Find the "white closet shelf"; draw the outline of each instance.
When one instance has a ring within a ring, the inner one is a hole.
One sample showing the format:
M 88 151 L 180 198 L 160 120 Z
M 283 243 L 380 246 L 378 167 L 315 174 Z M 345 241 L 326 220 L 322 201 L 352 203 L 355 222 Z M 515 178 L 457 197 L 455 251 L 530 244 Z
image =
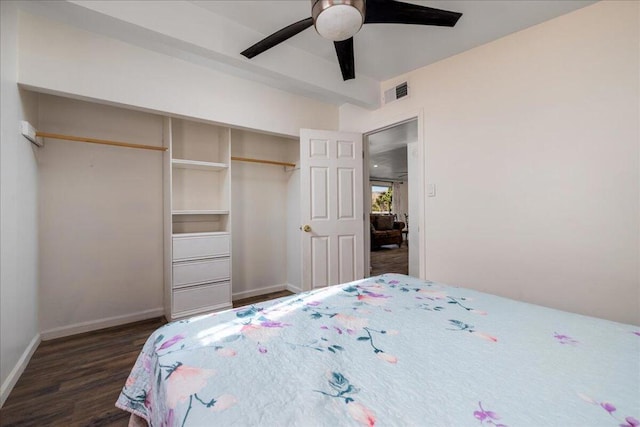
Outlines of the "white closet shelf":
M 171 215 L 225 215 L 229 214 L 229 210 L 173 210 Z
M 230 235 L 230 232 L 226 231 L 220 231 L 214 232 L 208 231 L 206 232 L 200 232 L 178 233 L 173 232 L 172 237 L 180 237 L 185 238 L 194 237 L 213 236 L 217 236 Z
M 171 159 L 172 166 L 176 168 L 187 169 L 207 170 L 216 171 L 226 169 L 228 168 L 228 165 L 223 163 L 219 163 L 200 161 L 193 160 L 175 159 Z

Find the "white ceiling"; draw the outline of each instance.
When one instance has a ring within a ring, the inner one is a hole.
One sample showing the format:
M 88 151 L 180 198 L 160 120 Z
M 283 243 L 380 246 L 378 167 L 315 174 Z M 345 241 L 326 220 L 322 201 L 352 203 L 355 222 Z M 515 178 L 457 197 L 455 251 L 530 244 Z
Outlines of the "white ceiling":
M 408 161 L 407 156 L 407 144 L 418 140 L 418 124 L 416 119 L 414 119 L 368 135 L 366 139 L 369 149 L 369 175 L 372 179 L 396 181 L 403 181 L 407 179 L 407 165 Z
M 367 24 L 354 36 L 356 79 L 343 82 L 332 42 L 323 39 L 310 28 L 251 60 L 244 58 L 240 52 L 270 34 L 296 21 L 310 17 L 310 0 L 263 1 L 160 1 L 35 0 L 22 3 L 24 10 L 165 54 L 267 84 L 274 87 L 340 105 L 347 102 L 369 108 L 379 107 L 380 82 L 421 67 L 590 4 L 595 0 L 457 0 L 409 1 L 413 3 L 464 13 L 454 28 L 391 24 Z

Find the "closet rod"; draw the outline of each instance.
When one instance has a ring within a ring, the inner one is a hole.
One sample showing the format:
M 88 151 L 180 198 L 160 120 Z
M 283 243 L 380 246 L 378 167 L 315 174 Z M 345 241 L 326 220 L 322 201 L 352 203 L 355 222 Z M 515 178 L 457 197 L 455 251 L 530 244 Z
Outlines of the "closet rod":
M 274 161 L 257 159 L 238 157 L 233 157 L 232 155 L 231 160 L 238 161 L 249 162 L 267 164 L 273 165 L 284 166 L 294 167 L 297 166 L 293 163 Z
M 139 144 L 134 144 L 130 143 L 107 140 L 85 137 L 79 137 L 75 136 L 51 133 L 42 132 L 38 131 L 35 136 L 40 137 L 73 141 L 99 144 L 108 145 L 131 148 L 143 149 L 159 151 L 166 151 L 168 148 L 163 147 Z

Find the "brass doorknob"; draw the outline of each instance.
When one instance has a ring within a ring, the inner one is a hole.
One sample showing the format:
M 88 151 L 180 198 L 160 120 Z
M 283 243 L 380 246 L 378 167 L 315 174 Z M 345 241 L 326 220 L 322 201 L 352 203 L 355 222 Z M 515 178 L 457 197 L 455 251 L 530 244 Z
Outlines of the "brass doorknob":
M 304 225 L 301 229 L 305 232 L 309 232 L 311 231 L 311 227 L 308 225 Z

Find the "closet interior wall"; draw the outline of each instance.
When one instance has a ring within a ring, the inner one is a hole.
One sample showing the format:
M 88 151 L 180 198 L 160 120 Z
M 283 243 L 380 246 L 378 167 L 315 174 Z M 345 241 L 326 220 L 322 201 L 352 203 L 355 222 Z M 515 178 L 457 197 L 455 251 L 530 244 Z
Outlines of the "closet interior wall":
M 38 149 L 39 187 L 39 318 L 43 339 L 49 339 L 143 318 L 162 315 L 163 248 L 163 233 L 162 152 L 74 142 L 61 140 L 45 140 L 45 146 Z M 53 133 L 84 136 L 158 146 L 162 146 L 162 116 L 99 104 L 40 94 L 38 98 L 39 115 L 38 128 Z
M 299 255 L 290 259 L 291 250 L 299 239 L 298 222 L 294 217 L 299 209 L 299 186 L 297 177 L 300 172 L 295 168 L 266 164 L 232 161 L 232 176 L 231 180 L 233 221 L 232 232 L 233 246 L 233 298 L 238 299 L 286 289 L 295 289 L 299 286 L 295 271 Z M 297 164 L 299 159 L 299 140 L 242 130 L 232 129 L 231 134 L 231 149 L 232 157 L 252 158 L 285 162 Z

